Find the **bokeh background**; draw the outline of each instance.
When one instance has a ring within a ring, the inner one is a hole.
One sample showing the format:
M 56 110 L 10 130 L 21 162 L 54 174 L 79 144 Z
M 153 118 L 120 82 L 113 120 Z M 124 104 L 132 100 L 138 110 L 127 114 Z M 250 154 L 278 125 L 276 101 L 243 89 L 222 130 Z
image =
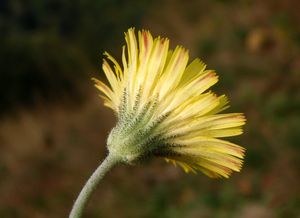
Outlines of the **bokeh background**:
M 199 57 L 208 64 L 208 68 L 217 70 L 220 80 L 213 90 L 219 94 L 226 93 L 231 101 L 231 107 L 228 111 L 245 113 L 248 120 L 244 135 L 231 139 L 247 148 L 245 164 L 241 173 L 236 173 L 228 180 L 213 180 L 201 175 L 185 174 L 182 170 L 157 159 L 138 166 L 121 166 L 113 170 L 103 181 L 90 201 L 84 217 L 131 218 L 135 217 L 182 218 L 247 218 L 300 217 L 300 24 L 300 2 L 296 0 L 267 0 L 263 1 L 237 0 L 156 0 L 152 1 L 98 0 L 27 0 L 0 0 L 0 217 L 6 218 L 23 217 L 37 218 L 66 217 L 82 185 L 106 154 L 105 144 L 106 136 L 115 123 L 113 113 L 103 106 L 90 77 L 104 78 L 101 66 L 103 51 L 107 50 L 120 60 L 121 47 L 124 43 L 123 34 L 129 27 L 149 29 L 153 34 L 170 37 L 173 47 L 178 43 L 189 49 L 191 58 Z

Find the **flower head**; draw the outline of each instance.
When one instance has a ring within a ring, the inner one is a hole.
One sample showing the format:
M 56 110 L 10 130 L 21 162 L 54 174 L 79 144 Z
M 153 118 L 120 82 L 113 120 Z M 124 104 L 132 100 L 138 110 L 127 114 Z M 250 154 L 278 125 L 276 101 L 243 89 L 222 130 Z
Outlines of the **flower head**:
M 245 149 L 221 138 L 242 134 L 241 126 L 245 124 L 245 117 L 240 113 L 219 114 L 228 107 L 225 95 L 218 96 L 207 90 L 219 80 L 214 70 L 207 70 L 205 64 L 198 59 L 188 63 L 189 56 L 187 50 L 178 45 L 174 50 L 169 50 L 169 39 L 159 37 L 154 39 L 148 30 L 139 31 L 137 38 L 133 27 L 125 34 L 126 44 L 123 48 L 122 59 L 122 66 L 109 54 L 105 53 L 107 58 L 103 60 L 103 69 L 110 85 L 108 86 L 95 78 L 96 86 L 102 93 L 105 105 L 113 110 L 117 117 L 117 123 L 109 135 L 107 142 L 109 152 L 119 157 L 122 162 L 133 163 L 152 156 L 164 157 L 166 161 L 179 165 L 187 172 L 194 172 L 201 171 L 210 177 L 228 177 L 234 171 L 239 171 L 241 167 Z

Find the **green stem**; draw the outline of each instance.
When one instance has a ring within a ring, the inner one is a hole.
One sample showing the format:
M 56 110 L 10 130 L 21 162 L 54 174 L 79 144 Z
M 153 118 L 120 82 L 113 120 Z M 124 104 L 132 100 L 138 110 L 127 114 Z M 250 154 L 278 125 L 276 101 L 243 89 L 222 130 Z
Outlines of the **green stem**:
M 74 204 L 69 216 L 69 218 L 80 218 L 87 203 L 91 195 L 95 190 L 100 181 L 109 170 L 119 162 L 119 159 L 115 156 L 109 154 L 100 165 L 94 172 L 91 177 L 90 177 L 81 191 L 79 195 Z

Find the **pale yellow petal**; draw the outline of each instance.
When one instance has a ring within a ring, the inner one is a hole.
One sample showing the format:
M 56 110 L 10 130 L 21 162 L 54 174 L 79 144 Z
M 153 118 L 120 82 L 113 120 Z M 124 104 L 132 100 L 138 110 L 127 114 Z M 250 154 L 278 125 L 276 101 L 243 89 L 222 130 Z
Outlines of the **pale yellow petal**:
M 242 127 L 245 123 L 245 118 L 242 114 L 238 113 L 234 113 L 230 114 L 222 114 L 206 116 L 195 119 L 189 123 L 189 124 L 169 131 L 170 133 L 175 134 L 184 135 L 185 138 L 199 136 L 222 137 L 226 137 L 238 135 L 242 133 L 241 125 Z
M 109 82 L 110 86 L 111 86 L 113 91 L 115 91 L 119 89 L 119 87 L 120 83 L 118 81 L 114 72 L 111 68 L 107 61 L 104 59 L 103 58 L 103 63 L 102 67 L 107 79 Z
M 205 73 L 201 74 L 199 74 L 198 78 L 194 80 L 185 86 L 177 89 L 176 91 L 172 92 L 170 92 L 168 96 L 166 96 L 159 106 L 160 106 L 160 110 L 157 112 L 161 113 L 174 110 L 178 107 L 179 107 L 186 102 L 184 101 L 190 101 L 190 99 L 201 94 L 218 81 L 218 77 L 216 75 L 214 71 L 206 71 Z
M 201 75 L 204 71 L 206 67 L 206 65 L 198 58 L 194 60 L 188 65 L 183 74 L 180 82 L 179 87 L 181 86 L 185 86 L 188 82 L 189 83 Z
M 114 65 L 114 69 L 117 76 L 118 80 L 122 80 L 123 78 L 122 79 L 123 75 L 122 70 L 120 66 L 116 60 L 107 52 L 104 52 L 104 54 Z
M 169 92 L 176 88 L 180 81 L 188 61 L 188 51 L 183 48 L 178 46 L 172 54 L 172 55 L 169 62 L 165 69 L 158 82 L 157 88 L 160 91 L 156 90 L 158 92 L 159 92 L 161 98 L 165 98 L 163 97 Z
M 156 87 L 158 83 L 158 81 L 164 67 L 167 56 L 169 44 L 169 41 L 165 39 L 156 39 L 153 46 L 150 59 L 147 66 L 147 73 L 148 71 L 147 77 L 144 81 L 143 86 L 143 95 L 146 99 L 156 94 L 154 90 Z
M 95 87 L 108 97 L 110 100 L 114 99 L 114 94 L 110 88 L 105 84 L 99 80 L 95 78 L 92 78 L 92 79 L 95 83 Z

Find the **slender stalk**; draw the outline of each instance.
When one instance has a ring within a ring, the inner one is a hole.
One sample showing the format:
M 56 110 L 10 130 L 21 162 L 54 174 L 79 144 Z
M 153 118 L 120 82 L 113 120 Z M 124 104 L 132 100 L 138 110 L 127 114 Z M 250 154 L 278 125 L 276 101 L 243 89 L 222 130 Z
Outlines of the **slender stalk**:
M 98 167 L 91 176 L 86 183 L 76 200 L 70 213 L 69 218 L 80 218 L 87 203 L 91 195 L 95 190 L 100 181 L 109 170 L 119 162 L 119 159 L 115 156 L 109 154 Z

